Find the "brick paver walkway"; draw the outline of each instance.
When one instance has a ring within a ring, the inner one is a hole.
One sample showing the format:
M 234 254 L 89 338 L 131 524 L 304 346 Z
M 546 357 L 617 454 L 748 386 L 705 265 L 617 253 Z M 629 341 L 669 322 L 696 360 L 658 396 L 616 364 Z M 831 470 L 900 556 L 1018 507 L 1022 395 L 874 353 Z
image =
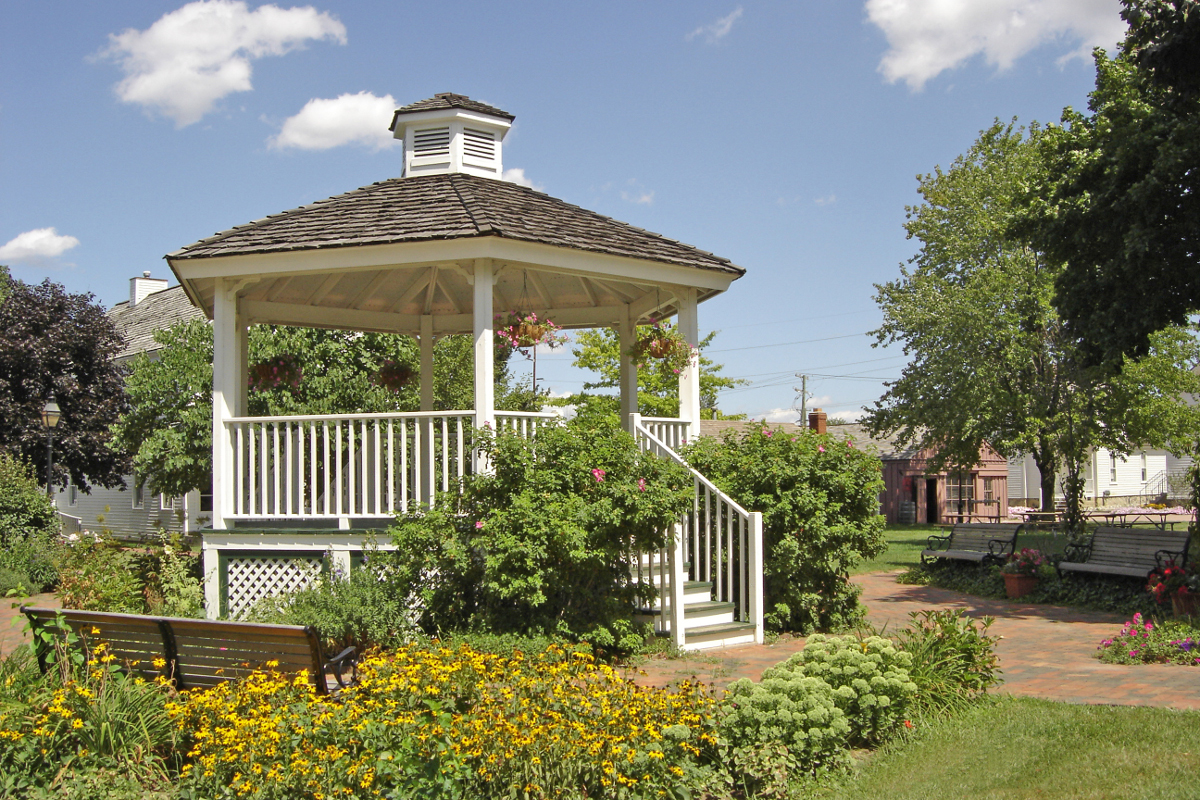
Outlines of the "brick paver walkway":
M 1126 666 L 1103 664 L 1093 656 L 1100 641 L 1117 633 L 1125 620 L 1116 615 L 1001 600 L 988 600 L 941 589 L 896 584 L 896 573 L 876 573 L 853 578 L 863 589 L 862 599 L 872 625 L 894 629 L 907 623 L 909 612 L 925 609 L 960 608 L 973 617 L 995 616 L 991 632 L 1002 637 L 997 647 L 1004 680 L 1001 690 L 1012 694 L 1079 703 L 1161 706 L 1200 710 L 1200 667 L 1165 665 Z M 803 647 L 802 639 L 791 639 L 772 646 L 749 646 L 676 660 L 654 660 L 644 665 L 635 680 L 646 685 L 662 685 L 691 676 L 720 687 L 742 677 L 758 680 L 764 670 Z
M 25 630 L 25 617 L 19 613 L 19 606 L 24 605 L 57 608 L 61 605 L 53 594 L 41 594 L 28 598 L 15 599 L 9 598 L 0 598 L 0 657 L 7 656 L 21 644 L 28 641 L 29 637 Z

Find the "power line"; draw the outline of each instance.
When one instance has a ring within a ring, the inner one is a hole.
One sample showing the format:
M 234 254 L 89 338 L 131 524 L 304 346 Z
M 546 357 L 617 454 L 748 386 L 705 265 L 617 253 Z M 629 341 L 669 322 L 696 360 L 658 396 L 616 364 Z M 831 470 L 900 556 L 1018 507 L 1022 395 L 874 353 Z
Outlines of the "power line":
M 868 335 L 868 332 L 827 337 L 814 339 L 743 347 L 718 350 L 712 350 L 704 351 L 707 353 L 722 353 L 783 346 L 787 346 L 849 338 L 855 338 Z

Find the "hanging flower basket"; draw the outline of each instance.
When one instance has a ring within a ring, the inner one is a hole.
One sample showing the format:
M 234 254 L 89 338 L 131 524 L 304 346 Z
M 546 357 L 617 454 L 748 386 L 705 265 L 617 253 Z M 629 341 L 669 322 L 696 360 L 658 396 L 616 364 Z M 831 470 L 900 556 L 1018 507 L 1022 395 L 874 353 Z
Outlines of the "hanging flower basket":
M 647 363 L 647 357 L 662 361 L 667 368 L 677 374 L 688 368 L 691 364 L 695 349 L 683 337 L 675 327 L 658 321 L 652 321 L 651 325 L 639 328 L 639 335 L 637 340 L 629 350 L 629 354 L 640 367 Z
M 561 327 L 546 318 L 539 318 L 535 312 L 524 313 L 514 311 L 496 316 L 496 335 L 518 349 L 532 348 L 540 344 L 560 344 L 567 341 L 567 337 L 560 333 Z
M 302 371 L 297 356 L 290 354 L 284 354 L 256 364 L 250 368 L 249 383 L 249 389 L 256 392 L 261 392 L 281 388 L 297 389 L 302 378 Z
M 378 371 L 375 376 L 375 382 L 379 385 L 394 392 L 398 392 L 406 386 L 416 374 L 411 366 L 389 359 L 382 362 Z

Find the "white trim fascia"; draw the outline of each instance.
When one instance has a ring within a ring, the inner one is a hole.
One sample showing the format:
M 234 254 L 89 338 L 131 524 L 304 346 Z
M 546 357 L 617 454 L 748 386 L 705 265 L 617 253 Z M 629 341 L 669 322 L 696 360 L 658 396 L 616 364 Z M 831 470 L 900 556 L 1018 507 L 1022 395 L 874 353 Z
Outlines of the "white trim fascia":
M 226 277 L 278 277 L 340 271 L 358 271 L 394 267 L 428 266 L 434 262 L 449 262 L 481 258 L 520 263 L 541 271 L 588 276 L 594 275 L 622 279 L 644 285 L 670 284 L 724 292 L 739 275 L 716 270 L 579 250 L 538 243 L 524 242 L 492 236 L 445 240 L 368 245 L 185 259 L 166 258 L 172 270 L 181 283 Z

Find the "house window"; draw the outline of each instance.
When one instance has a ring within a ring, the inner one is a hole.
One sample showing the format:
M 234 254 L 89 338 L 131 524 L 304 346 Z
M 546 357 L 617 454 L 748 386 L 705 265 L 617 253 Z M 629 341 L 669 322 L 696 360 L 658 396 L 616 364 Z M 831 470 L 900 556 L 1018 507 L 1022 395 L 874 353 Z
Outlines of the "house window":
M 974 487 L 972 476 L 968 473 L 952 473 L 947 478 L 947 493 L 948 509 L 953 513 L 971 513 L 974 499 Z
M 210 486 L 200 490 L 199 501 L 199 511 L 202 513 L 206 512 L 211 513 L 213 510 L 213 495 L 211 485 Z
M 983 477 L 983 488 L 984 500 L 990 503 L 995 500 L 994 485 L 995 478 L 990 477 Z
M 1141 480 L 1144 484 L 1147 480 L 1147 457 L 1144 451 L 1141 455 Z
M 176 502 L 174 497 L 163 494 L 159 494 L 159 504 L 160 510 L 167 511 L 175 510 Z
M 1110 482 L 1114 484 L 1118 482 L 1117 471 L 1117 456 L 1114 454 L 1110 454 Z
M 145 486 L 143 481 L 141 481 L 135 473 L 133 477 L 133 485 L 134 483 L 132 506 L 135 509 L 143 509 L 145 506 Z
M 67 493 L 67 501 L 69 506 L 76 506 L 78 501 L 77 494 L 77 489 L 73 482 L 73 481 L 68 480 Z

